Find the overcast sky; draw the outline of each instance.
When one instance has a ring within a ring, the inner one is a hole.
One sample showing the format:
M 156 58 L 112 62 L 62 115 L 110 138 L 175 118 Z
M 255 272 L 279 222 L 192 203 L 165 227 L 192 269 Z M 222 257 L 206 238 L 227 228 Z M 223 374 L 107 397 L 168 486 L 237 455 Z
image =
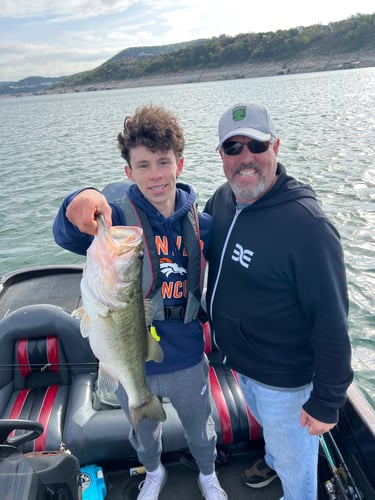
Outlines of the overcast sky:
M 231 0 L 222 2 L 216 0 L 27 0 L 0 0 L 0 81 L 16 81 L 31 76 L 63 76 L 93 69 L 126 48 L 140 46 L 161 45 L 217 36 L 224 34 L 232 36 L 242 33 L 272 31 L 300 26 L 307 26 L 318 23 L 325 24 L 346 19 L 355 14 L 370 14 L 375 12 L 375 0 L 315 0 L 308 2 L 301 0 L 270 0 L 261 2 L 252 0 Z

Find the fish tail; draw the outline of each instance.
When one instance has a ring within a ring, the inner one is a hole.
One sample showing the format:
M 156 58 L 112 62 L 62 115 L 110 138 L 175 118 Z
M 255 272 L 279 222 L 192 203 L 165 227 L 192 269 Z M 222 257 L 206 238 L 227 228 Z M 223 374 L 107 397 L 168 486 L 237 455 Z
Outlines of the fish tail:
M 157 422 L 166 421 L 166 414 L 161 402 L 155 394 L 150 394 L 146 401 L 140 406 L 136 407 L 131 407 L 130 411 L 133 427 L 136 428 L 140 420 L 146 418 L 153 421 Z

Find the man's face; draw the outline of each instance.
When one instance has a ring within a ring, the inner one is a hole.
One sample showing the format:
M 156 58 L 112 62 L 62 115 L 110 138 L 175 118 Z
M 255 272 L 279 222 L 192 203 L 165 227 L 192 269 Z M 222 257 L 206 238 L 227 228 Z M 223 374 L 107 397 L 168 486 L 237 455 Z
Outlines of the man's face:
M 183 158 L 176 159 L 175 153 L 171 150 L 154 152 L 142 145 L 138 145 L 130 150 L 131 169 L 128 165 L 125 168 L 126 174 L 130 180 L 136 183 L 141 192 L 148 201 L 153 204 L 166 218 L 173 214 L 175 205 L 176 186 L 177 178 L 183 170 Z
M 241 142 L 244 146 L 241 152 L 235 155 L 230 155 L 225 152 L 226 147 L 221 147 L 219 152 L 222 159 L 224 173 L 230 184 L 238 202 L 243 203 L 252 203 L 259 199 L 272 187 L 276 180 L 277 156 L 279 145 L 279 139 L 274 140 L 264 152 L 258 153 L 252 153 L 246 145 L 254 140 L 245 136 L 238 135 L 230 138 L 223 144 Z

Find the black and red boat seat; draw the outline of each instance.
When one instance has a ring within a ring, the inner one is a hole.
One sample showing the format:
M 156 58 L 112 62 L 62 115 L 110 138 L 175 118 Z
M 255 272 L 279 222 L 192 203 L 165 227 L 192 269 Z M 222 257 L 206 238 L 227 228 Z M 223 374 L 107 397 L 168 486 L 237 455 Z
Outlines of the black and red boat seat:
M 50 305 L 23 306 L 0 321 L 0 337 L 1 341 L 0 358 L 0 417 L 4 419 L 19 419 L 36 421 L 44 425 L 44 432 L 36 440 L 24 443 L 24 452 L 52 450 L 58 449 L 63 441 L 63 435 L 68 405 L 75 386 L 83 381 L 86 385 L 96 377 L 96 361 L 87 341 L 77 334 L 77 322 L 60 308 Z
M 0 320 L 0 337 L 1 341 L 0 358 L 0 419 L 10 418 L 39 421 L 44 427 L 44 433 L 33 441 L 24 444 L 24 451 L 53 451 L 59 449 L 62 442 L 83 464 L 136 457 L 129 440 L 130 426 L 122 409 L 116 404 L 99 406 L 95 403 L 96 385 L 98 363 L 91 350 L 88 341 L 81 335 L 78 322 L 60 307 L 46 304 L 24 306 Z M 237 380 L 237 374 L 222 364 L 211 350 L 209 326 L 205 323 L 204 328 L 206 338 L 207 354 L 210 360 L 210 378 L 213 414 L 219 446 L 258 440 L 261 436 L 261 431 L 245 401 Z M 162 400 L 168 418 L 163 423 L 163 451 L 168 452 L 187 450 L 185 434 L 176 412 L 168 399 Z

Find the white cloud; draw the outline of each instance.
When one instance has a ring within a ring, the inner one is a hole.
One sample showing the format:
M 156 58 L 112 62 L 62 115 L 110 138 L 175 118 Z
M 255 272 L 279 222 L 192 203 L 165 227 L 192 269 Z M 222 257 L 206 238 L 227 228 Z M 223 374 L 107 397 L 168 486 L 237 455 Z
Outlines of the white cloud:
M 297 26 L 338 21 L 359 13 L 374 13 L 373 0 L 343 0 L 338 4 L 324 0 L 316 0 L 307 4 L 298 0 L 268 0 L 265 8 L 250 1 L 245 5 L 243 0 L 232 0 L 226 3 L 220 3 L 216 0 L 157 0 L 41 0 L 0 0 L 0 81 L 21 79 L 31 75 L 50 76 L 62 76 L 95 68 L 125 48 L 148 45 L 160 45 L 216 36 L 223 34 L 232 35 L 246 32 L 273 31 Z
M 123 11 L 133 4 L 138 3 L 138 0 L 65 0 L 34 0 L 31 2 L 28 0 L 2 0 L 1 11 L 1 17 L 16 18 L 39 17 L 49 16 L 63 19 L 68 18 L 77 18 L 97 16 Z
M 50 46 L 41 44 L 16 44 L 11 47 L 1 46 L 0 57 L 0 68 L 10 68 L 8 75 L 2 69 L 1 74 L 1 81 L 18 80 L 30 76 L 63 76 L 91 69 L 101 64 L 103 61 L 112 57 L 112 52 L 99 59 L 97 49 L 87 50 L 55 47 L 53 51 L 50 50 Z M 84 66 L 82 61 L 85 61 Z

